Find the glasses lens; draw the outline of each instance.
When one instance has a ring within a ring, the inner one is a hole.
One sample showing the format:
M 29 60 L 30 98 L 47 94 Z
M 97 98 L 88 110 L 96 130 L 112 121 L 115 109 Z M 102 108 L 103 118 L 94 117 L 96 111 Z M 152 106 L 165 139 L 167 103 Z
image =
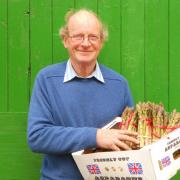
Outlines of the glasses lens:
M 83 42 L 85 39 L 86 38 L 85 35 L 81 34 L 77 34 L 79 35 L 68 36 L 71 38 L 72 42 L 79 43 Z M 99 39 L 99 37 L 95 35 L 89 35 L 88 37 L 88 41 L 91 43 L 97 43 Z
M 99 38 L 99 37 L 94 35 L 90 35 L 89 37 L 88 35 L 88 38 L 91 43 L 95 43 L 98 42 Z
M 75 36 L 70 36 L 71 40 L 74 42 L 81 42 L 83 40 L 83 36 L 81 35 L 73 35 Z

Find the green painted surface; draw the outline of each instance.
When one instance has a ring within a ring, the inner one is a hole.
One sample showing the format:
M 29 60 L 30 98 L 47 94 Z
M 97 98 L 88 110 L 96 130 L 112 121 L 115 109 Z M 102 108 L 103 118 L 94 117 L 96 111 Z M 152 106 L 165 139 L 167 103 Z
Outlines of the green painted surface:
M 49 64 L 58 62 L 67 59 L 68 55 L 62 44 L 58 34 L 59 28 L 64 22 L 64 15 L 66 11 L 72 8 L 89 8 L 98 13 L 101 18 L 109 28 L 109 40 L 104 46 L 99 58 L 100 62 L 123 74 L 128 79 L 135 102 L 150 100 L 156 102 L 162 102 L 170 112 L 174 107 L 180 112 L 180 100 L 179 96 L 180 88 L 180 23 L 178 23 L 180 18 L 180 0 L 90 0 L 70 0 L 66 1 L 52 0 L 30 0 L 26 1 L 22 0 L 1 0 L 0 3 L 0 99 L 0 142 L 1 146 L 0 151 L 0 179 L 5 180 L 34 180 L 39 179 L 41 163 L 41 155 L 31 153 L 27 146 L 26 139 L 27 114 L 30 95 L 36 73 L 43 67 Z M 180 172 L 172 179 L 176 180 L 180 179 Z
M 99 58 L 100 62 L 105 64 L 109 67 L 112 68 L 117 71 L 120 72 L 121 68 L 121 63 L 120 52 L 121 44 L 120 32 L 121 28 L 120 15 L 121 11 L 120 8 L 119 0 L 114 0 L 113 4 L 112 2 L 112 5 L 110 0 L 99 0 L 98 3 L 98 13 L 101 18 L 106 25 L 107 25 L 109 30 L 109 34 L 108 43 L 104 45 L 104 46 Z
M 30 54 L 31 76 L 30 81 L 31 79 L 31 87 L 32 89 L 34 79 L 36 75 L 39 70 L 40 69 L 52 63 L 52 1 L 50 0 L 45 0 L 47 1 L 41 0 L 31 0 L 30 3 L 30 50 L 29 48 Z
M 66 49 L 64 47 L 62 41 L 59 36 L 59 30 L 62 25 L 64 25 L 64 14 L 69 10 L 74 7 L 74 0 L 69 0 L 65 3 L 62 1 L 57 0 L 53 0 L 53 10 L 52 8 L 53 14 L 52 18 L 53 20 L 53 37 L 52 35 L 53 41 L 53 48 L 52 46 L 53 54 L 53 63 L 55 63 L 66 60 L 68 58 L 68 54 Z
M 97 4 L 98 0 L 90 0 L 92 1 L 86 0 L 74 0 L 74 7 L 78 9 L 79 8 L 88 8 L 96 12 L 97 12 Z
M 180 43 L 180 23 L 178 23 L 180 18 L 180 1 L 176 0 L 170 0 L 169 3 L 169 104 L 170 110 L 177 108 L 179 112 L 180 110 L 180 98 L 179 94 L 180 90 L 180 49 L 179 51 Z
M 145 90 L 144 73 L 145 75 L 144 58 L 144 40 L 145 42 L 144 35 L 144 1 L 142 0 L 135 1 L 129 0 L 124 0 L 126 1 L 122 1 L 121 10 L 122 8 L 122 30 L 121 34 L 122 40 L 121 54 L 122 58 L 122 74 L 128 79 L 133 95 L 135 102 L 142 101 L 145 99 Z
M 7 81 L 8 83 L 7 74 L 7 68 L 8 60 L 7 62 L 8 56 L 7 39 L 8 24 L 7 19 L 7 4 L 6 0 L 1 0 L 0 3 L 0 65 L 0 85 L 0 111 L 7 111 L 8 109 L 8 99 Z
M 155 0 L 151 2 L 150 1 L 146 1 L 145 6 L 145 84 L 146 82 L 145 91 L 145 97 L 147 100 L 151 100 L 157 102 L 163 102 L 163 103 L 167 109 L 168 107 L 168 0 L 163 0 L 155 1 Z
M 19 1 L 12 0 L 8 2 L 8 10 L 7 14 L 8 24 L 8 55 L 7 53 L 8 59 L 8 111 L 15 112 L 27 111 L 29 97 L 28 96 L 28 77 L 29 55 L 29 18 L 27 13 L 25 12 L 29 11 L 29 5 L 28 1 L 18 0 Z
M 0 113 L 0 142 L 1 146 L 0 151 L 0 179 L 3 180 L 32 180 L 39 179 L 40 175 L 40 169 L 41 159 L 40 155 L 32 154 L 27 145 L 26 138 L 27 117 L 27 113 Z

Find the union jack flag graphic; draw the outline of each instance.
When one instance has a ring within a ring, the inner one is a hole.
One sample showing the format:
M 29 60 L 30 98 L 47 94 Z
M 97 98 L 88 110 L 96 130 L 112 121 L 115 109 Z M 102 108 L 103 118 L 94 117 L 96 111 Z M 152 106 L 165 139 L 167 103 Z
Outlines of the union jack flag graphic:
M 127 163 L 130 174 L 134 174 L 132 175 L 137 174 L 139 174 L 137 175 L 142 174 L 143 174 L 143 171 L 141 163 L 128 163 L 128 165 Z
M 163 167 L 169 166 L 171 163 L 170 157 L 168 156 L 164 157 L 162 160 L 161 158 L 161 163 Z
M 86 166 L 90 174 L 101 174 L 101 172 L 97 164 L 91 164 Z

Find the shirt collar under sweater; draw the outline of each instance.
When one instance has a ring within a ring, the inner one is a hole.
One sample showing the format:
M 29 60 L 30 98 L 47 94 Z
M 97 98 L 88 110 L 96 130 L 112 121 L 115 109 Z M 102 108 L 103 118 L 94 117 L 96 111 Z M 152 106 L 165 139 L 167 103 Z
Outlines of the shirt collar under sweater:
M 64 78 L 64 82 L 67 82 L 71 80 L 75 77 L 83 78 L 79 76 L 78 76 L 74 69 L 73 68 L 70 61 L 69 59 L 66 65 L 66 68 Z M 98 62 L 96 62 L 96 67 L 94 71 L 93 70 L 92 74 L 85 78 L 90 78 L 94 77 L 98 80 L 103 83 L 105 83 L 104 78 L 103 78 L 101 70 L 100 70 Z

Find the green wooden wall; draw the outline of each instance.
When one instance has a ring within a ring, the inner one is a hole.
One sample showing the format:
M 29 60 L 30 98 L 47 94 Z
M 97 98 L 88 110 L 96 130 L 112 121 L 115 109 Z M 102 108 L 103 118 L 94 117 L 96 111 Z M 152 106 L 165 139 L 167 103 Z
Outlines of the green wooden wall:
M 26 139 L 27 113 L 30 96 L 35 76 L 39 69 L 49 64 L 58 62 L 68 58 L 67 53 L 59 39 L 58 32 L 59 27 L 64 23 L 63 19 L 65 12 L 71 8 L 77 8 L 84 7 L 89 8 L 97 12 L 109 28 L 109 40 L 105 45 L 103 50 L 99 58 L 99 61 L 119 72 L 125 76 L 128 80 L 132 91 L 135 102 L 148 100 L 156 102 L 162 102 L 168 111 L 170 111 L 175 108 L 180 111 L 180 41 L 180 0 L 66 0 L 0 0 L 0 179 L 5 180 L 35 180 L 40 178 L 41 155 L 31 153 L 27 146 Z M 180 179 L 180 173 L 173 178 Z

